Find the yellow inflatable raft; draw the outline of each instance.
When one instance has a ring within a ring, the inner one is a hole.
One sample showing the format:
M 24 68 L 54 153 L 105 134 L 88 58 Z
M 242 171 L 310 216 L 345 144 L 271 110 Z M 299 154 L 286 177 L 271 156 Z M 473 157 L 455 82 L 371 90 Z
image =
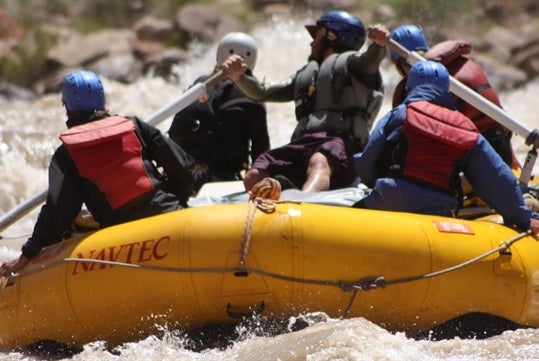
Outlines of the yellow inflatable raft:
M 237 316 L 257 312 L 269 318 L 285 318 L 307 312 L 323 311 L 332 317 L 363 317 L 392 331 L 403 331 L 413 335 L 468 313 L 485 313 L 527 326 L 539 326 L 539 244 L 536 239 L 499 224 L 483 221 L 474 221 L 295 202 L 284 202 L 276 204 L 224 204 L 195 207 L 100 230 L 48 247 L 18 275 L 12 279 L 3 278 L 0 288 L 0 343 L 5 348 L 24 347 L 43 340 L 52 340 L 78 347 L 93 340 L 105 340 L 109 346 L 140 339 L 155 332 L 159 324 L 186 330 L 205 325 L 238 322 Z

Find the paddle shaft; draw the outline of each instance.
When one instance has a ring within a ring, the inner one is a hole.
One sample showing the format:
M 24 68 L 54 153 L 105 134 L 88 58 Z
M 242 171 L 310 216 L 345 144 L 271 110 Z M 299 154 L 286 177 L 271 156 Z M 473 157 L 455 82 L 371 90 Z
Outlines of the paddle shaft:
M 203 96 L 207 94 L 207 88 L 214 86 L 226 77 L 221 70 L 203 82 L 194 85 L 185 92 L 177 99 L 159 110 L 148 117 L 145 122 L 154 126 L 160 123 L 172 115 L 183 109 Z M 47 196 L 48 188 L 46 188 L 8 212 L 0 218 L 0 233 L 13 224 L 40 204 L 44 202 Z
M 145 121 L 149 124 L 154 126 L 188 106 L 207 94 L 207 89 L 214 86 L 226 77 L 222 71 L 219 71 L 203 82 L 195 84 L 184 92 L 179 98 L 173 101 L 158 111 L 148 117 Z
M 510 130 L 526 139 L 530 136 L 531 131 L 511 117 L 498 106 L 494 104 L 452 76 L 450 76 L 450 91 L 486 114 Z M 389 48 L 396 52 L 405 59 L 411 66 L 417 62 L 427 60 L 416 52 L 410 51 L 405 48 L 394 39 L 390 39 Z M 536 138 L 535 141 L 534 146 L 539 146 L 538 140 Z
M 46 198 L 48 189 L 45 189 L 40 192 L 8 212 L 4 215 L 2 217 L 0 221 L 0 232 L 2 231 L 14 223 L 28 213 L 37 206 L 43 202 Z
M 523 168 L 521 172 L 521 183 L 526 183 L 531 179 L 531 175 L 537 154 L 536 149 L 539 145 L 539 129 L 530 130 L 509 115 L 500 107 L 476 92 L 450 75 L 450 91 L 499 123 L 525 139 L 527 144 L 533 147 L 527 157 Z M 427 60 L 416 52 L 410 51 L 403 46 L 394 39 L 390 39 L 389 48 L 397 53 L 412 65 L 417 62 Z

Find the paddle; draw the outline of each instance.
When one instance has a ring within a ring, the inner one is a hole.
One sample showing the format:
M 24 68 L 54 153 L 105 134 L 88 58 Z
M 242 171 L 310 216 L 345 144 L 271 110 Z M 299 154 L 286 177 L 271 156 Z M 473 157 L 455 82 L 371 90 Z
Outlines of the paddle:
M 207 93 L 207 89 L 214 86 L 226 77 L 221 70 L 203 82 L 195 84 L 186 91 L 178 98 L 148 117 L 145 122 L 155 126 L 166 119 L 199 99 Z M 44 189 L 32 197 L 8 212 L 0 218 L 0 232 L 4 230 L 28 213 L 37 206 L 45 201 L 49 189 Z
M 219 71 L 205 81 L 194 85 L 184 92 L 179 98 L 148 117 L 145 121 L 151 125 L 155 125 L 159 123 L 198 100 L 207 93 L 207 88 L 212 87 L 223 80 L 227 76 L 221 71 Z
M 531 131 L 510 116 L 501 108 L 479 94 L 458 80 L 451 76 L 450 79 L 450 91 L 499 123 L 525 139 L 526 146 L 531 144 L 532 148 L 528 153 L 526 160 L 521 172 L 520 179 L 520 184 L 527 185 L 531 177 L 535 161 L 537 157 L 537 149 L 539 146 L 539 130 L 535 129 Z M 416 52 L 410 51 L 403 46 L 394 39 L 390 39 L 389 48 L 397 53 L 405 59 L 411 65 L 417 62 L 427 60 Z

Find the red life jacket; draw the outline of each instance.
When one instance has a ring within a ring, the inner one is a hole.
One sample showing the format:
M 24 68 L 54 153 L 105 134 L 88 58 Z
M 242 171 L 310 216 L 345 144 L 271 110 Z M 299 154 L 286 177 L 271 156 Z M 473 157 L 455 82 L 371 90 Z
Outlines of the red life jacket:
M 471 53 L 471 46 L 469 42 L 461 40 L 449 40 L 438 44 L 431 48 L 424 56 L 426 59 L 440 62 L 445 65 L 449 72 L 453 77 L 461 82 L 496 105 L 501 105 L 498 95 L 491 86 L 485 74 L 479 65 L 472 60 L 463 56 Z M 460 99 L 456 99 L 456 105 L 458 110 L 473 121 L 481 133 L 483 133 L 498 123 L 468 103 Z
M 439 62 L 445 65 L 451 75 L 464 84 L 496 105 L 501 106 L 501 103 L 497 94 L 491 86 L 485 74 L 479 65 L 472 60 L 463 56 L 471 53 L 471 44 L 463 40 L 448 40 L 437 44 L 424 54 L 425 59 Z M 497 122 L 468 103 L 457 97 L 456 102 L 457 109 L 474 122 L 481 134 L 497 124 Z M 395 107 L 403 102 L 406 95 L 405 89 L 406 77 L 399 82 L 395 88 L 393 96 L 393 107 Z
M 114 116 L 110 117 L 71 128 L 61 133 L 60 138 L 71 156 L 81 176 L 91 180 L 106 196 L 112 208 L 116 209 L 139 196 L 154 189 L 154 186 L 144 166 L 142 155 L 142 144 L 135 131 L 135 125 L 133 121 L 126 118 Z
M 456 163 L 465 153 L 476 145 L 478 137 L 478 130 L 471 121 L 460 113 L 425 101 L 420 101 L 407 104 L 406 117 L 403 127 L 403 131 L 408 141 L 408 148 L 403 172 L 403 176 L 452 192 L 452 179 L 455 175 Z

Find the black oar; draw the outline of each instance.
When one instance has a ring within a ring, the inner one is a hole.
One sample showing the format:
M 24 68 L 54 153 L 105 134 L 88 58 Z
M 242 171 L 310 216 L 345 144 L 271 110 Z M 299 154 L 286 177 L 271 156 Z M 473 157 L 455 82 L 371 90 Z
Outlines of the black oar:
M 499 123 L 524 138 L 527 145 L 531 145 L 532 149 L 528 153 L 520 177 L 520 181 L 521 185 L 527 185 L 531 178 L 533 169 L 537 156 L 537 149 L 539 146 L 539 129 L 530 130 L 509 115 L 501 108 L 476 92 L 458 80 L 451 76 L 450 79 L 450 91 Z M 410 51 L 403 46 L 394 39 L 390 39 L 389 48 L 396 52 L 412 65 L 417 62 L 427 60 L 414 51 Z
M 198 83 L 191 87 L 178 98 L 148 117 L 145 121 L 154 126 L 196 101 L 207 94 L 207 89 L 214 86 L 226 77 L 221 70 L 202 83 Z M 31 211 L 40 204 L 44 202 L 47 195 L 48 189 L 44 189 L 32 197 L 10 211 L 0 218 L 0 232 L 4 230 Z

